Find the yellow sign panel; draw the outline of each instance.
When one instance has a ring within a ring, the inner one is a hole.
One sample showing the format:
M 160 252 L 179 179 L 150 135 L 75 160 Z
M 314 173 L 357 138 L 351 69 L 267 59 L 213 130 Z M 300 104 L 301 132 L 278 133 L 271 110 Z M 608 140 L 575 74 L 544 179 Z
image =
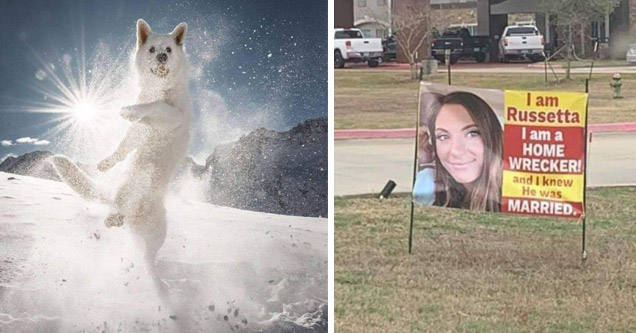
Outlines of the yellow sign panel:
M 581 190 L 583 187 L 583 175 L 526 173 L 526 172 L 505 171 L 503 175 L 503 180 L 502 195 L 505 197 L 515 197 L 519 198 L 523 197 L 541 199 L 546 199 L 560 201 L 579 202 L 583 202 L 583 194 Z
M 587 94 L 571 92 L 531 91 L 523 91 L 505 90 L 505 105 L 504 116 L 506 125 L 548 126 L 561 127 L 585 127 L 585 116 L 587 105 Z
M 504 116 L 504 142 L 502 188 L 502 212 L 568 217 L 579 217 L 584 213 L 585 137 L 587 98 L 586 93 L 539 91 L 505 91 Z

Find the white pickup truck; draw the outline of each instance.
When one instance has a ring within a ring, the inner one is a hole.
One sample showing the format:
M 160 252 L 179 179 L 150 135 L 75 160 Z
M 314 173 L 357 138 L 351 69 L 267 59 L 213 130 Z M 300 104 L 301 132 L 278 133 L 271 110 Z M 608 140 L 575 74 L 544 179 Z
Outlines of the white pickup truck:
M 544 58 L 544 46 L 545 42 L 544 38 L 539 31 L 536 26 L 530 25 L 515 25 L 513 26 L 507 26 L 503 32 L 499 42 L 499 60 L 503 62 L 507 62 L 511 59 L 519 59 L 526 58 L 533 62 L 542 61 Z
M 335 29 L 334 52 L 334 68 L 344 68 L 345 62 L 367 62 L 369 67 L 377 67 L 383 55 L 383 48 L 381 38 L 365 38 L 360 29 L 340 29 Z

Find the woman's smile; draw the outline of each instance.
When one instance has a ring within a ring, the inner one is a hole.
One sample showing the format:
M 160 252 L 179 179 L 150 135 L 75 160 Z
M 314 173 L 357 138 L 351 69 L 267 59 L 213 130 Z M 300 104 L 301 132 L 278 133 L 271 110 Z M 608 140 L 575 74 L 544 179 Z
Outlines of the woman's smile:
M 464 184 L 473 183 L 481 174 L 484 162 L 484 154 L 485 148 L 482 136 L 477 126 L 467 110 L 462 105 L 456 104 L 447 104 L 442 106 L 435 122 L 436 150 L 437 155 L 442 165 L 453 178 L 457 182 Z

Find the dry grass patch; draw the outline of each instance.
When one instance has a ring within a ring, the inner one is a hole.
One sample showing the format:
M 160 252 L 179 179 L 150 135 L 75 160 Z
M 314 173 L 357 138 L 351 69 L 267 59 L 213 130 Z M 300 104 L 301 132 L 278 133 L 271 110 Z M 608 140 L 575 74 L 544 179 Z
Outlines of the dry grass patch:
M 398 196 L 382 202 L 370 197 L 336 198 L 335 205 L 335 324 L 338 332 L 400 332 L 417 331 L 440 332 L 538 332 L 636 331 L 636 223 L 636 189 L 631 188 L 589 190 L 588 250 L 590 255 L 586 263 L 580 260 L 581 226 L 571 221 L 469 212 L 455 209 L 417 208 L 414 236 L 414 254 L 407 254 L 409 199 L 405 196 Z
M 595 68 L 608 67 L 625 67 L 634 66 L 629 64 L 624 60 L 602 59 L 594 61 Z M 588 60 L 582 61 L 571 61 L 571 68 L 589 68 L 592 62 Z M 565 59 L 552 60 L 551 63 L 553 66 L 557 65 L 563 68 L 567 67 L 567 60 Z M 537 63 L 540 65 L 541 63 Z
M 414 127 L 416 116 L 419 81 L 410 80 L 408 72 L 392 70 L 381 71 L 337 70 L 335 74 L 335 91 L 334 117 L 336 129 L 365 128 L 403 128 Z M 623 94 L 625 98 L 621 100 L 612 99 L 613 92 L 609 84 L 612 74 L 594 74 L 590 85 L 589 123 L 636 122 L 636 75 L 630 74 L 623 75 Z M 588 75 L 576 74 L 573 80 L 559 83 L 544 84 L 544 74 L 453 73 L 453 84 L 474 87 L 498 89 L 544 90 L 584 91 L 584 82 Z M 447 79 L 444 73 L 431 76 L 430 81 L 444 83 Z M 551 75 L 550 80 L 555 80 Z

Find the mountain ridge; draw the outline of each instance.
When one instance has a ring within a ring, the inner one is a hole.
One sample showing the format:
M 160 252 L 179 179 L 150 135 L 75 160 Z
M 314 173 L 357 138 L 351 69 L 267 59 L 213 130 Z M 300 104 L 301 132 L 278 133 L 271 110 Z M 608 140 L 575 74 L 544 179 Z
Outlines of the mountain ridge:
M 287 215 L 323 217 L 327 215 L 328 195 L 328 153 L 327 118 L 308 119 L 287 131 L 281 132 L 260 128 L 242 136 L 238 140 L 218 145 L 206 159 L 204 165 L 197 164 L 189 155 L 182 164 L 180 175 L 188 174 L 203 184 L 205 201 L 214 204 L 248 210 Z M 56 171 L 48 159 L 55 154 L 49 151 L 34 151 L 16 157 L 8 156 L 0 165 L 0 171 L 60 181 Z M 90 174 L 96 168 L 92 165 L 77 163 L 80 167 Z

